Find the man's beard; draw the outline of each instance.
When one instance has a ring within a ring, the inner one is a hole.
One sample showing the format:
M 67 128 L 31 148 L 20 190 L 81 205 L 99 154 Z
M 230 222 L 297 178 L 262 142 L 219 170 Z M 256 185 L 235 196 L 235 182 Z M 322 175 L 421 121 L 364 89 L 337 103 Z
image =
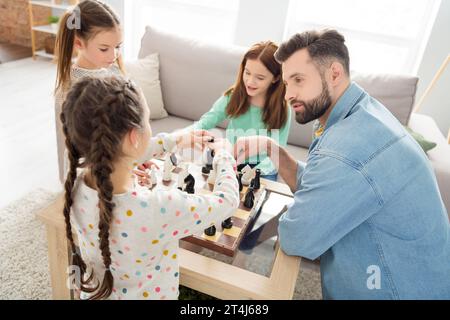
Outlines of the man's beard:
M 315 98 L 308 101 L 294 100 L 290 102 L 291 105 L 298 104 L 303 104 L 303 112 L 296 112 L 296 121 L 301 124 L 305 124 L 311 121 L 319 118 L 324 115 L 332 103 L 330 94 L 326 82 L 322 79 L 322 86 L 323 88 L 321 94 Z

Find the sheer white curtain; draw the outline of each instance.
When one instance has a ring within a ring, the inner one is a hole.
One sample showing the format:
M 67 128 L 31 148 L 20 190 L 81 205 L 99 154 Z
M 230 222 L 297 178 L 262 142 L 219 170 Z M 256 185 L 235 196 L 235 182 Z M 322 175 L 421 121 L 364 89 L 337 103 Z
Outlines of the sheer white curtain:
M 441 0 L 345 0 L 290 0 L 284 38 L 288 38 L 295 33 L 311 29 L 334 28 L 344 34 L 350 53 L 351 69 L 364 72 L 416 74 L 420 61 L 440 4 Z
M 206 40 L 209 42 L 232 43 L 234 39 L 236 21 L 239 4 L 239 0 L 131 0 L 125 1 L 125 57 L 131 59 L 136 58 L 140 47 L 140 41 L 145 30 L 145 25 L 150 25 L 184 36 Z

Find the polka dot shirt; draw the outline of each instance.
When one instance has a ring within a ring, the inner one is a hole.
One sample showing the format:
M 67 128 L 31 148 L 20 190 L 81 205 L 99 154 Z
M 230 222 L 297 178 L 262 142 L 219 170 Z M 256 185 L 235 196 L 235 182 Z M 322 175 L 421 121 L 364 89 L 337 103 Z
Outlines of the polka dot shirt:
M 115 206 L 110 227 L 109 245 L 111 253 L 112 264 L 110 268 L 114 278 L 113 294 L 108 299 L 177 299 L 179 282 L 179 239 L 201 231 L 214 223 L 218 224 L 232 214 L 239 204 L 238 184 L 235 175 L 235 161 L 229 153 L 221 151 L 216 154 L 214 160 L 217 176 L 213 193 L 209 195 L 188 194 L 177 189 L 151 191 L 138 185 L 127 193 L 114 195 L 113 200 Z M 84 260 L 97 279 L 101 281 L 105 270 L 99 246 L 98 228 L 99 218 L 97 191 L 87 187 L 82 175 L 76 181 L 73 194 L 74 202 L 71 215 L 72 229 L 77 233 L 79 246 Z

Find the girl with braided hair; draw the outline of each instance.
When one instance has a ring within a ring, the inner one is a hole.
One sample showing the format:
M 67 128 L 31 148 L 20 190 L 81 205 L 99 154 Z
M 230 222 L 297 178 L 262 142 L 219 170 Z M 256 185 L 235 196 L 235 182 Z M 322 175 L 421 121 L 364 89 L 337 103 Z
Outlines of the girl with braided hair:
M 209 139 L 206 132 L 160 134 L 152 138 L 149 120 L 149 110 L 136 88 L 131 82 L 116 77 L 88 78 L 82 79 L 73 85 L 63 105 L 61 119 L 70 161 L 70 167 L 65 184 L 65 203 L 63 211 L 66 225 L 66 233 L 72 253 L 72 265 L 78 267 L 81 275 L 79 283 L 81 298 L 96 299 L 177 299 L 179 281 L 178 240 L 209 227 L 211 223 L 218 223 L 231 216 L 239 203 L 238 184 L 235 177 L 235 161 L 231 153 L 231 145 L 225 140 L 216 139 L 214 143 L 206 143 Z M 160 156 L 165 153 L 192 146 L 193 143 L 213 148 L 216 154 L 213 165 L 218 174 L 212 195 L 188 194 L 175 188 L 170 190 L 150 190 L 137 184 L 132 174 L 135 161 L 145 155 Z M 74 242 L 73 233 L 77 234 L 79 251 Z

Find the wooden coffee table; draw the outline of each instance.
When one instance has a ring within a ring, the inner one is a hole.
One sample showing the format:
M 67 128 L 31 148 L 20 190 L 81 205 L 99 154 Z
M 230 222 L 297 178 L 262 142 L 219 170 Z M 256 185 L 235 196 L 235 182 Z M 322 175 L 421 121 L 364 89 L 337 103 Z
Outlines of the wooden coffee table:
M 221 299 L 292 299 L 301 261 L 300 257 L 287 256 L 283 253 L 278 244 L 275 228 L 267 223 L 267 231 L 265 227 L 267 221 L 275 221 L 281 207 L 292 200 L 292 195 L 288 187 L 281 183 L 261 179 L 270 195 L 255 223 L 252 230 L 258 230 L 266 239 L 253 245 L 253 241 L 242 241 L 247 245 L 232 258 L 215 253 L 203 248 L 181 241 L 179 253 L 180 263 L 180 284 Z M 39 212 L 37 216 L 46 226 L 48 245 L 49 262 L 53 299 L 72 299 L 75 295 L 66 287 L 69 256 L 63 214 L 64 196 L 60 195 L 54 203 Z

